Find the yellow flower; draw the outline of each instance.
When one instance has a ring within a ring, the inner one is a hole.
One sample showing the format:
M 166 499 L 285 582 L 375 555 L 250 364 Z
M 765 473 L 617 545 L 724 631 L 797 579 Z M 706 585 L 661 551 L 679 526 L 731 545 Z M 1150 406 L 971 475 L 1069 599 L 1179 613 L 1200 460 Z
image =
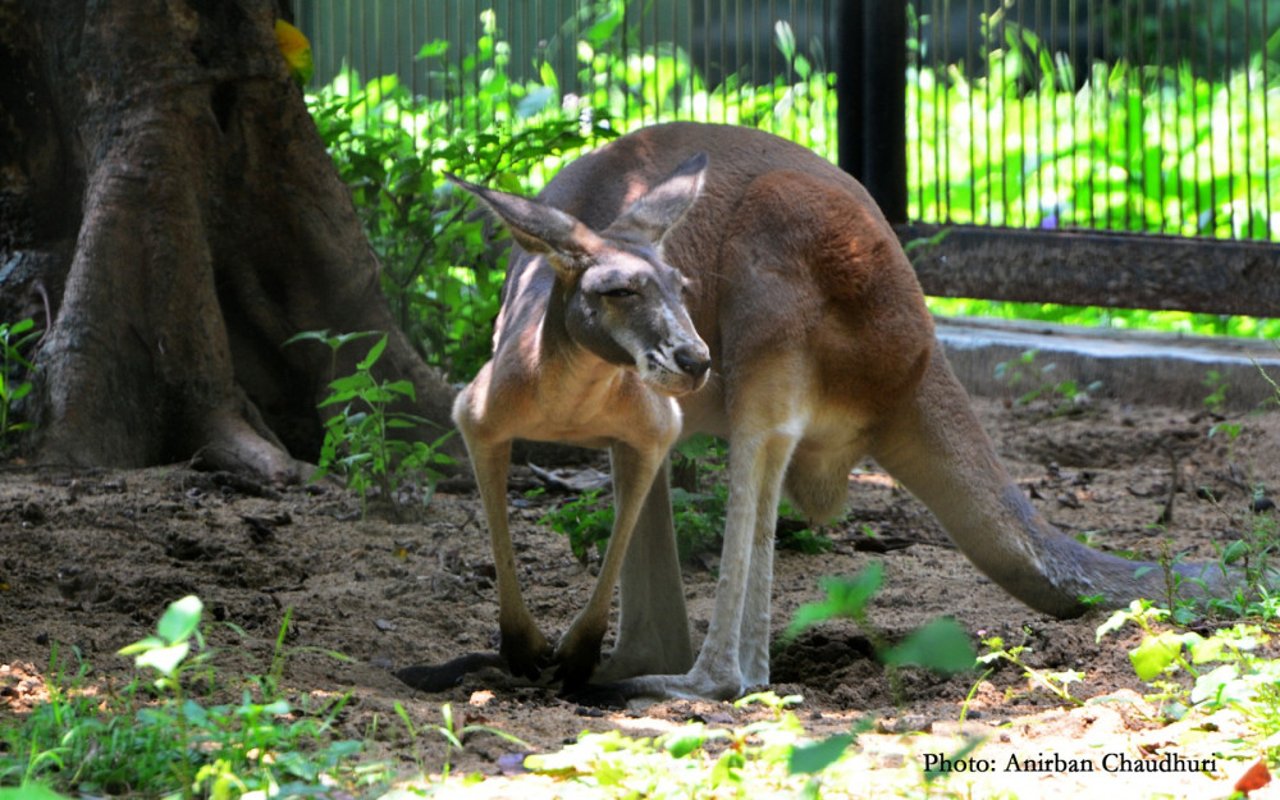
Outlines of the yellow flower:
M 301 88 L 311 79 L 314 69 L 310 41 L 299 29 L 283 19 L 276 19 L 275 24 L 275 34 L 278 46 L 289 66 L 290 74 Z

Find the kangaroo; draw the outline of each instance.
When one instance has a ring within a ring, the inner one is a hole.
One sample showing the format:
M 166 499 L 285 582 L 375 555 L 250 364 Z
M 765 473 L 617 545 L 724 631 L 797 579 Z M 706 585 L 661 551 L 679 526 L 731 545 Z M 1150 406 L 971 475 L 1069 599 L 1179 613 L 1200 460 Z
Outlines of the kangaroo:
M 720 572 L 710 626 L 695 660 L 692 656 L 679 567 L 668 554 L 674 534 L 666 481 L 655 480 L 637 516 L 633 504 L 670 433 L 652 436 L 643 469 L 622 469 L 618 483 L 619 529 L 626 533 L 637 519 L 633 540 L 611 542 L 593 602 L 613 579 L 615 552 L 629 548 L 622 566 L 619 630 L 613 654 L 589 676 L 611 700 L 645 696 L 727 699 L 769 682 L 770 599 L 776 511 L 782 493 L 813 520 L 835 517 L 846 501 L 848 472 L 868 455 L 929 507 L 961 550 L 982 572 L 1028 606 L 1061 618 L 1083 613 L 1085 595 L 1113 605 L 1166 593 L 1162 569 L 1093 551 L 1053 528 L 1010 480 L 937 343 L 920 286 L 894 232 L 859 182 L 810 151 L 765 132 L 729 126 L 674 122 L 633 132 L 567 165 L 539 197 L 564 215 L 561 227 L 593 229 L 611 246 L 624 250 L 631 217 L 655 203 L 652 195 L 672 193 L 667 176 L 694 153 L 709 153 L 701 197 L 661 234 L 661 258 L 688 281 L 687 315 L 710 350 L 712 374 L 706 382 L 682 376 L 683 433 L 706 432 L 729 440 L 729 493 Z M 499 565 L 503 644 L 515 670 L 528 670 L 543 645 L 530 620 L 507 609 L 513 580 L 504 526 L 493 536 Z M 533 369 L 501 341 L 494 363 L 464 393 L 458 408 L 481 409 L 490 384 L 510 369 L 524 382 Z M 601 626 L 593 606 L 589 623 L 580 618 L 555 657 L 572 656 L 572 679 L 582 681 Z M 509 301 L 521 301 L 521 286 L 536 277 L 548 284 L 551 267 L 525 253 L 513 255 Z M 1217 567 L 1178 564 L 1187 591 L 1222 592 L 1227 578 Z M 477 467 L 491 524 L 503 510 L 492 492 L 495 455 L 481 450 Z M 538 337 L 539 310 L 503 310 L 503 341 L 522 323 L 525 340 Z M 617 416 L 588 398 L 568 415 L 559 433 L 571 433 L 598 415 Z M 519 405 L 502 417 L 542 419 L 555 409 L 534 407 L 535 389 L 521 388 Z M 459 422 L 470 445 L 479 424 L 465 410 Z M 645 429 L 649 419 L 641 414 L 629 427 Z M 705 369 L 704 351 L 696 349 L 697 371 Z M 591 646 L 578 645 L 579 622 Z M 624 331 L 635 323 L 612 321 Z
M 708 159 L 701 152 L 688 157 L 597 232 L 551 206 L 450 178 L 479 198 L 503 220 L 519 247 L 513 252 L 495 330 L 493 356 L 456 398 L 452 416 L 463 438 L 476 478 L 491 538 L 499 599 L 500 659 L 513 674 L 536 679 L 548 663 L 556 664 L 558 677 L 571 687 L 584 682 L 597 664 L 618 576 L 645 499 L 681 430 L 681 411 L 674 398 L 697 391 L 706 381 L 711 358 L 683 303 L 690 281 L 663 260 L 664 239 L 699 195 Z M 609 448 L 616 506 L 615 522 L 593 594 L 552 651 L 523 601 L 508 527 L 506 485 L 514 438 Z M 666 568 L 678 570 L 674 540 L 652 557 Z M 431 672 L 420 671 L 400 674 L 410 684 L 429 683 Z M 685 648 L 678 661 L 689 658 L 687 635 L 672 646 Z M 464 671 L 486 661 L 463 661 L 457 668 Z M 684 617 L 682 595 L 672 610 Z

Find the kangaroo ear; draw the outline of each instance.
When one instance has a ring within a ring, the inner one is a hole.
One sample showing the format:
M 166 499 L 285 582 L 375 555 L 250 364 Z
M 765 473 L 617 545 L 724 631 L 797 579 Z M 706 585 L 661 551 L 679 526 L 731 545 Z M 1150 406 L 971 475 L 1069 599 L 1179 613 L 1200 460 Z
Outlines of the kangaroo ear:
M 549 254 L 555 258 L 558 266 L 571 268 L 586 261 L 604 245 L 599 237 L 576 218 L 560 210 L 537 201 L 487 188 L 461 179 L 454 175 L 445 173 L 449 180 L 477 197 L 503 220 L 517 242 L 528 252 Z
M 666 178 L 651 189 L 628 208 L 607 230 L 611 233 L 636 233 L 656 245 L 660 245 L 664 235 L 681 219 L 697 198 L 702 188 L 709 159 L 706 153 L 700 152 L 683 162 Z

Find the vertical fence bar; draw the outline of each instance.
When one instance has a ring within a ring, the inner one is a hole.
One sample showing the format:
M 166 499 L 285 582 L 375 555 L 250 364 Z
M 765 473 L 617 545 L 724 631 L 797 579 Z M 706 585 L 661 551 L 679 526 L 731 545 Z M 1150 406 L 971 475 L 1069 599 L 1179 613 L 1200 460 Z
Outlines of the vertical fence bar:
M 1271 86 L 1270 78 L 1267 78 L 1267 57 L 1265 47 L 1271 32 L 1271 23 L 1267 23 L 1267 3 L 1262 3 L 1262 71 L 1260 92 L 1262 96 L 1262 130 L 1267 137 L 1271 137 L 1271 102 L 1267 100 L 1267 88 Z M 1263 172 L 1262 183 L 1262 201 L 1266 208 L 1265 220 L 1267 231 L 1266 238 L 1276 241 L 1280 236 L 1271 220 L 1271 216 L 1274 208 L 1271 204 L 1271 175 Z M 1263 165 L 1269 161 L 1267 152 L 1263 152 L 1262 157 Z
M 863 0 L 859 3 L 846 3 L 839 30 L 842 43 L 838 80 L 845 88 L 844 97 L 859 89 L 861 98 L 839 106 L 839 140 L 840 166 L 861 180 L 891 222 L 906 222 L 906 148 L 905 144 L 906 14 L 900 0 Z
M 1209 235 L 1216 237 L 1218 226 L 1217 213 L 1218 209 L 1216 183 L 1216 145 L 1213 121 L 1214 107 L 1214 99 L 1212 93 L 1212 79 L 1214 75 L 1213 43 L 1216 39 L 1212 17 L 1212 0 L 1205 0 L 1204 19 L 1208 34 L 1205 40 L 1205 80 L 1208 85 L 1207 127 L 1209 143 L 1208 157 L 1208 215 L 1212 228 Z
M 949 123 L 950 117 L 950 103 L 951 93 L 948 89 L 951 79 L 949 68 L 951 63 L 950 31 L 951 23 L 951 0 L 942 0 L 943 5 L 941 26 L 938 30 L 943 46 L 940 62 L 935 61 L 935 72 L 941 72 L 945 79 L 937 81 L 942 98 L 942 119 Z M 938 137 L 942 145 L 942 162 L 944 166 L 942 171 L 940 193 L 946 193 L 940 212 L 940 222 L 952 222 L 953 216 L 951 197 L 951 138 L 948 134 L 951 127 L 947 123 L 945 133 L 941 120 L 936 128 Z
M 1165 84 L 1166 80 L 1165 32 L 1163 6 L 1156 9 L 1156 45 L 1154 70 L 1152 74 L 1151 87 L 1157 98 L 1156 106 L 1157 122 L 1157 144 L 1160 153 L 1164 153 L 1164 146 L 1167 133 L 1166 122 Z M 1167 171 L 1164 167 L 1164 157 L 1161 155 L 1159 175 L 1159 232 L 1163 234 L 1167 232 L 1168 223 L 1167 214 Z
M 1251 90 L 1253 74 L 1249 54 L 1251 21 L 1250 16 L 1250 4 L 1245 3 L 1242 23 L 1243 35 L 1243 54 L 1242 73 L 1245 90 L 1244 107 L 1244 131 L 1243 156 L 1244 162 L 1243 179 L 1246 199 L 1245 208 L 1246 215 L 1243 238 L 1254 238 L 1254 202 L 1252 180 L 1252 137 L 1253 133 L 1252 94 Z M 1266 56 L 1265 49 L 1261 49 L 1264 60 Z M 1262 47 L 1265 48 L 1265 38 Z

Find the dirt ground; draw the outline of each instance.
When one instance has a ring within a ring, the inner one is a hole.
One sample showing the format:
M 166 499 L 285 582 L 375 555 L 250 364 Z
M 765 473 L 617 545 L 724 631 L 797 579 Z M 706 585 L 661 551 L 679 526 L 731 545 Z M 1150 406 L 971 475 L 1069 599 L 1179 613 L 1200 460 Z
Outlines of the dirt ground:
M 300 706 L 347 691 L 353 695 L 341 718 L 343 733 L 360 738 L 375 730 L 381 753 L 409 770 L 444 764 L 443 739 L 426 734 L 414 744 L 396 718 L 393 703 L 403 702 L 419 725 L 438 723 L 444 702 L 467 720 L 518 735 L 538 751 L 554 750 L 586 729 L 654 733 L 691 719 L 726 725 L 762 714 L 724 704 L 674 701 L 616 713 L 578 707 L 545 688 L 511 685 L 482 672 L 447 692 L 428 695 L 405 688 L 391 671 L 495 646 L 496 600 L 487 537 L 474 494 L 441 492 L 420 521 L 396 524 L 373 513 L 362 519 L 358 502 L 340 490 L 298 486 L 280 492 L 179 466 L 141 471 L 74 471 L 0 468 L 0 724 L 38 694 L 56 644 L 65 663 L 78 656 L 92 665 L 94 680 L 123 682 L 133 673 L 116 649 L 147 634 L 168 602 L 193 592 L 204 600 L 224 673 L 266 672 L 286 607 L 294 610 L 284 677 Z M 1103 788 L 1136 797 L 1158 792 L 1201 797 L 1225 796 L 1249 762 L 1219 759 L 1210 775 L 1018 773 L 1005 769 L 1007 757 L 1161 756 L 1204 757 L 1227 751 L 1230 730 L 1206 739 L 1156 721 L 1124 653 L 1136 640 L 1131 633 L 1094 643 L 1101 614 L 1062 623 L 1030 610 L 1005 595 L 958 554 L 924 508 L 867 464 L 850 478 L 850 516 L 825 532 L 836 542 L 830 554 L 779 551 L 774 600 L 775 632 L 784 627 L 799 604 L 817 599 L 821 576 L 852 573 L 872 559 L 884 560 L 887 585 L 874 604 L 873 619 L 892 637 L 948 613 L 976 637 L 994 635 L 1031 648 L 1024 658 L 1032 667 L 1085 673 L 1071 691 L 1088 705 L 1066 709 L 1011 668 L 998 668 L 977 690 L 964 724 L 956 721 L 977 674 L 944 679 L 908 670 L 905 703 L 898 707 L 865 635 L 846 622 L 826 623 L 773 655 L 774 691 L 804 695 L 798 714 L 815 736 L 844 731 L 855 718 L 871 714 L 878 728 L 859 742 L 867 797 L 919 786 L 922 754 L 957 751 L 965 735 L 988 737 L 978 754 L 999 764 L 987 774 L 952 774 L 945 786 L 963 795 L 1073 796 Z M 1157 555 L 1165 541 L 1175 552 L 1203 560 L 1253 524 L 1249 486 L 1280 490 L 1280 413 L 1241 415 L 1239 439 L 1207 435 L 1215 419 L 1185 410 L 1104 405 L 1075 416 L 1056 417 L 980 399 L 976 404 L 1010 471 L 1051 521 L 1070 534 L 1088 533 L 1095 547 Z M 565 539 L 535 522 L 563 493 L 524 498 L 537 479 L 518 469 L 512 495 L 518 558 L 531 606 L 547 631 L 561 631 L 587 596 L 594 575 L 571 555 Z M 454 760 L 454 770 L 497 775 L 511 766 L 516 745 L 478 734 Z M 705 632 L 714 586 L 715 557 L 710 555 L 685 568 L 694 635 Z M 862 551 L 864 525 L 903 547 L 881 554 Z M 1171 501 L 1171 519 L 1156 525 Z

